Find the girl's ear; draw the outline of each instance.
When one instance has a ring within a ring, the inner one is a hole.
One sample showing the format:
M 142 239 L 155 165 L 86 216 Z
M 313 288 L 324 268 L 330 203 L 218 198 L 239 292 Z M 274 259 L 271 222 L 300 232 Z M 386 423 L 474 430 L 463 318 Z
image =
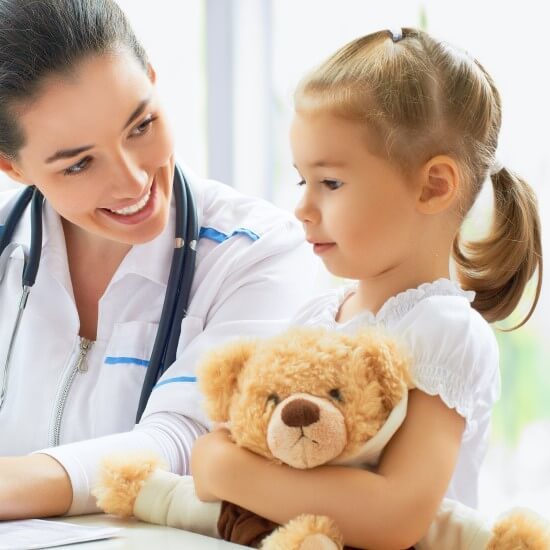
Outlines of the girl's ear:
M 31 185 L 26 179 L 23 174 L 21 170 L 13 160 L 5 156 L 0 153 L 0 171 L 4 172 L 9 178 L 22 184 L 27 185 Z
M 427 214 L 437 214 L 446 210 L 454 203 L 458 196 L 460 178 L 460 174 L 457 163 L 449 155 L 438 155 L 429 160 L 421 169 L 419 190 L 417 198 L 417 207 L 420 212 Z
M 252 341 L 239 341 L 225 346 L 208 354 L 198 369 L 198 381 L 205 400 L 204 405 L 209 418 L 214 422 L 227 422 L 229 418 L 229 411 L 232 398 L 237 390 L 239 374 L 256 349 L 256 344 Z

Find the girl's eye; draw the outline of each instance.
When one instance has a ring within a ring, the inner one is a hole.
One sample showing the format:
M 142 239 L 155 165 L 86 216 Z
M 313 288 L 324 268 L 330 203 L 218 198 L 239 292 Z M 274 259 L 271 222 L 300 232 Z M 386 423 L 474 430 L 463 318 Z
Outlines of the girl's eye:
M 91 157 L 87 156 L 78 162 L 69 167 L 63 171 L 63 174 L 67 176 L 76 175 L 82 173 L 88 166 L 91 161 Z
M 148 115 L 140 124 L 133 129 L 131 135 L 134 136 L 139 136 L 145 134 L 149 129 L 151 125 L 156 119 L 158 117 L 156 117 L 152 115 Z
M 299 186 L 302 186 L 306 184 L 306 183 L 304 179 L 301 179 L 301 180 L 297 182 L 298 187 Z
M 344 183 L 338 180 L 329 179 L 325 179 L 321 182 L 325 185 L 331 190 L 335 190 L 340 188 L 343 184 Z

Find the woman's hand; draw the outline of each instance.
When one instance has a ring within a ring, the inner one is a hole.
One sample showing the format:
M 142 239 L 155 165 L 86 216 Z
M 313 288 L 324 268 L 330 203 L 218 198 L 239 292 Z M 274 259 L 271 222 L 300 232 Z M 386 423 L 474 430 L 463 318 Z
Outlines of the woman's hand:
M 0 457 L 0 520 L 32 518 L 64 515 L 68 510 L 72 502 L 72 488 L 70 480 L 64 468 L 54 458 L 44 454 L 34 454 L 29 456 L 15 457 Z
M 238 448 L 232 440 L 230 433 L 225 427 L 218 426 L 213 431 L 198 438 L 193 447 L 191 457 L 191 472 L 193 476 L 197 495 L 199 499 L 205 502 L 211 502 L 221 500 L 216 491 L 218 475 L 227 475 L 227 462 L 229 457 L 233 451 L 238 450 Z

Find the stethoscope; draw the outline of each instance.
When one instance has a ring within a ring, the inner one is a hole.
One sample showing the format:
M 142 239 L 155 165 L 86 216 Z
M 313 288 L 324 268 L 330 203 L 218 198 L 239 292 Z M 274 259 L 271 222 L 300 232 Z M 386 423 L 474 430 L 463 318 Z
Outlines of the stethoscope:
M 174 249 L 167 286 L 158 328 L 142 388 L 135 421 L 139 422 L 153 388 L 164 371 L 175 361 L 182 320 L 186 315 L 195 268 L 196 250 L 199 235 L 196 208 L 191 189 L 181 169 L 176 164 L 174 173 L 173 190 L 176 208 L 175 238 Z M 1 374 L 0 397 L 0 410 L 5 401 L 11 357 L 23 315 L 31 289 L 35 282 L 40 261 L 42 246 L 42 214 L 44 197 L 36 187 L 27 187 L 18 198 L 6 220 L 0 238 L 0 284 L 4 276 L 10 256 L 15 249 L 21 248 L 24 256 L 24 265 L 22 277 L 22 292 L 4 366 Z M 30 248 L 22 244 L 12 242 L 13 234 L 30 202 L 31 208 L 31 231 Z

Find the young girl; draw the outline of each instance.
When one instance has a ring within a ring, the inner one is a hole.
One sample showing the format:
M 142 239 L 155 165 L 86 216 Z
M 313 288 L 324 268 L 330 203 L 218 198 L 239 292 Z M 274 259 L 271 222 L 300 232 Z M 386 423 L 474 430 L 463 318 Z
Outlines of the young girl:
M 530 278 L 538 268 L 539 278 L 532 312 L 540 292 L 542 265 L 540 229 L 535 196 L 528 185 L 507 169 L 496 165 L 495 154 L 501 121 L 500 97 L 491 78 L 476 60 L 418 30 L 405 29 L 395 32 L 381 31 L 356 40 L 339 50 L 301 83 L 294 98 L 296 111 L 291 134 L 293 157 L 305 192 L 296 210 L 307 238 L 332 274 L 358 282 L 314 300 L 296 317 L 299 323 L 330 326 L 333 330 L 354 331 L 362 325 L 380 325 L 408 344 L 413 356 L 412 372 L 416 388 L 410 392 L 407 418 L 386 449 L 376 472 L 330 466 L 303 471 L 273 464 L 232 444 L 226 432 L 216 431 L 199 439 L 193 451 L 192 467 L 200 497 L 226 499 L 280 524 L 304 512 L 331 516 L 342 530 L 347 545 L 363 548 L 408 548 L 423 536 L 444 495 L 475 507 L 479 467 L 487 446 L 491 410 L 499 392 L 498 350 L 489 323 L 504 319 L 514 311 Z M 459 230 L 488 175 L 494 188 L 495 212 L 490 235 L 480 242 L 461 242 Z M 454 259 L 458 282 L 451 281 L 449 263 Z

